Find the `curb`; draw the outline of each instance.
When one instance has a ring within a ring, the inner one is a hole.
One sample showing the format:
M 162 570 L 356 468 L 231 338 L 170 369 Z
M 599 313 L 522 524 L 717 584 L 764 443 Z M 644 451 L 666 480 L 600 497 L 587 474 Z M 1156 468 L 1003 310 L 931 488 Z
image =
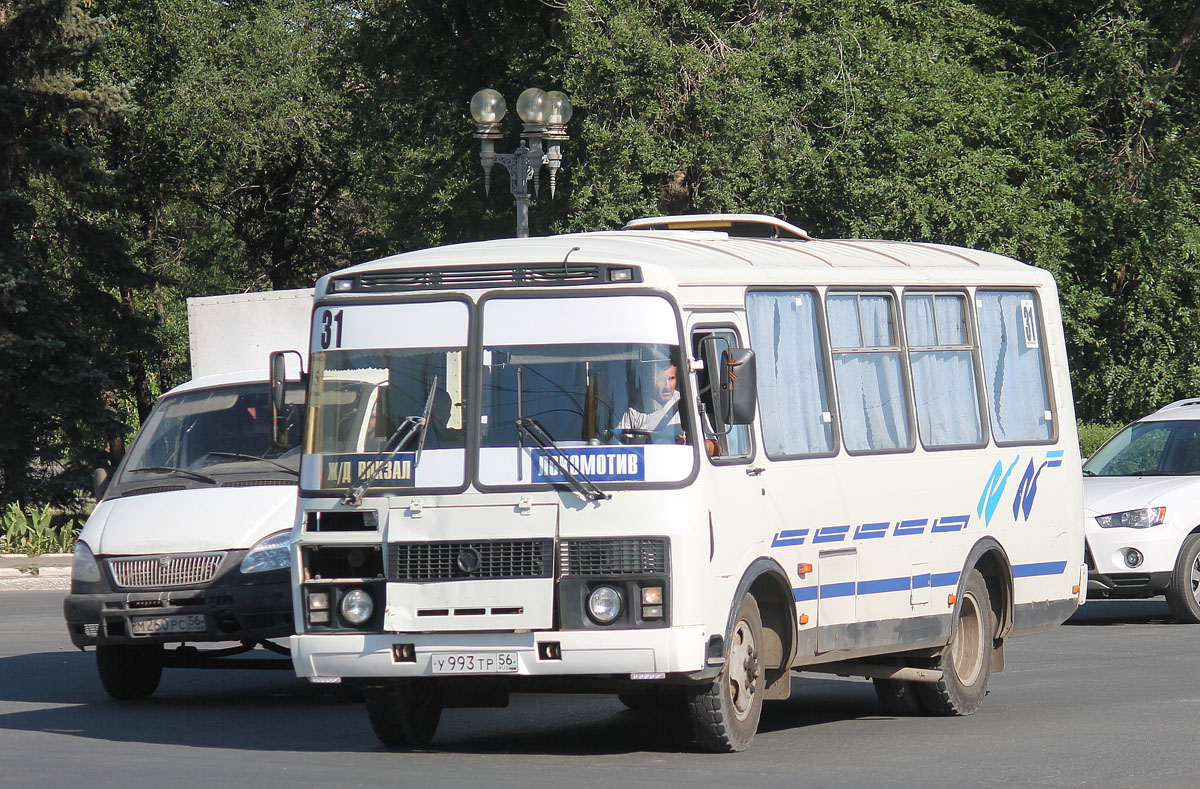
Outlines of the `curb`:
M 37 566 L 35 562 L 31 562 L 32 570 L 28 571 L 24 571 L 15 567 L 0 568 L 0 578 L 27 578 L 50 577 L 70 577 L 71 573 L 71 568 L 54 566 L 48 567 Z

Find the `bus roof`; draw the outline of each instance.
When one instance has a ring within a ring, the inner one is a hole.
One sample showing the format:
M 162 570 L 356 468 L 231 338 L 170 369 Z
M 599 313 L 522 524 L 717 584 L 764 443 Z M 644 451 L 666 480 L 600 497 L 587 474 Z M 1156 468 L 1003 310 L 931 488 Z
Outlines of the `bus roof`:
M 703 229 L 656 229 L 668 221 L 689 220 L 696 225 L 725 222 L 734 231 L 742 222 L 755 223 L 759 215 L 697 215 L 633 221 L 622 230 L 584 232 L 545 237 L 513 238 L 455 244 L 394 255 L 341 270 L 325 277 L 318 287 L 319 294 L 335 293 L 332 280 L 390 272 L 454 269 L 456 277 L 446 277 L 443 289 L 505 287 L 497 273 L 516 267 L 562 265 L 562 273 L 588 266 L 639 266 L 643 284 L 667 288 L 710 285 L 767 286 L 808 282 L 835 284 L 937 284 L 1053 283 L 1048 273 L 1008 257 L 984 251 L 939 244 L 872 240 L 813 239 L 732 235 L 726 231 Z M 795 227 L 769 217 L 761 218 L 788 227 Z M 607 284 L 579 281 L 571 284 Z M 406 290 L 398 286 L 379 290 Z

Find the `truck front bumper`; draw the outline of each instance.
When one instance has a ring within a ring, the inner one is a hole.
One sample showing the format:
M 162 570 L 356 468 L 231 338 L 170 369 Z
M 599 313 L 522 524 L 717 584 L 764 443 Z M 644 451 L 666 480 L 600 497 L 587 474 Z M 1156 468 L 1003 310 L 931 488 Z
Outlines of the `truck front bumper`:
M 79 648 L 97 645 L 235 641 L 260 641 L 287 637 L 294 633 L 290 582 L 285 571 L 282 580 L 275 582 L 161 590 L 147 590 L 68 595 L 64 602 L 64 614 L 72 643 Z M 139 630 L 146 630 L 145 634 L 135 634 L 135 621 Z

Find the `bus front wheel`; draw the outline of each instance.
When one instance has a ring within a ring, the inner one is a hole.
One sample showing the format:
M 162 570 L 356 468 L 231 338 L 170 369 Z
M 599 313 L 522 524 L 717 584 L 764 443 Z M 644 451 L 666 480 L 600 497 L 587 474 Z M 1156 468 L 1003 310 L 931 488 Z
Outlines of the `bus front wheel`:
M 934 667 L 942 670 L 942 678 L 934 683 L 918 683 L 917 690 L 923 707 L 930 713 L 936 715 L 967 715 L 976 711 L 984 699 L 991 666 L 991 652 L 994 634 L 993 616 L 986 582 L 978 570 L 971 569 L 959 603 L 955 635 L 937 660 Z
M 746 595 L 742 600 L 729 637 L 725 663 L 718 677 L 708 683 L 688 688 L 688 712 L 694 737 L 701 747 L 711 752 L 733 752 L 746 750 L 756 733 L 761 714 L 764 685 L 762 658 L 763 633 L 761 615 L 754 596 Z
M 364 689 L 366 705 L 371 726 L 378 739 L 386 745 L 397 747 L 424 747 L 430 743 L 438 727 L 443 706 L 441 688 L 434 679 L 387 679 L 368 682 Z

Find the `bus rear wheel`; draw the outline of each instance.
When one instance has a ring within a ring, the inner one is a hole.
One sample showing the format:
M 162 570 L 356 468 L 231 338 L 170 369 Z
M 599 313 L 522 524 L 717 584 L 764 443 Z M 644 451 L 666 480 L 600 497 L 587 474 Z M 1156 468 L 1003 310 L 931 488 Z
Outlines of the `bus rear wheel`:
M 369 681 L 363 688 L 369 720 L 373 730 L 379 740 L 387 746 L 419 748 L 427 746 L 431 741 L 439 724 L 443 705 L 441 689 L 434 679 L 389 679 Z
M 935 715 L 967 715 L 976 711 L 983 701 L 990 673 L 994 625 L 989 593 L 984 579 L 978 570 L 972 568 L 958 605 L 956 634 L 933 665 L 942 671 L 942 678 L 934 683 L 918 683 L 917 690 L 919 698 L 926 711 Z
M 708 683 L 688 688 L 688 712 L 694 737 L 702 749 L 714 752 L 734 752 L 746 750 L 755 735 L 761 715 L 764 685 L 764 676 L 761 653 L 763 642 L 762 620 L 759 608 L 753 596 L 746 594 L 741 603 L 728 639 L 726 659 L 719 676 Z

